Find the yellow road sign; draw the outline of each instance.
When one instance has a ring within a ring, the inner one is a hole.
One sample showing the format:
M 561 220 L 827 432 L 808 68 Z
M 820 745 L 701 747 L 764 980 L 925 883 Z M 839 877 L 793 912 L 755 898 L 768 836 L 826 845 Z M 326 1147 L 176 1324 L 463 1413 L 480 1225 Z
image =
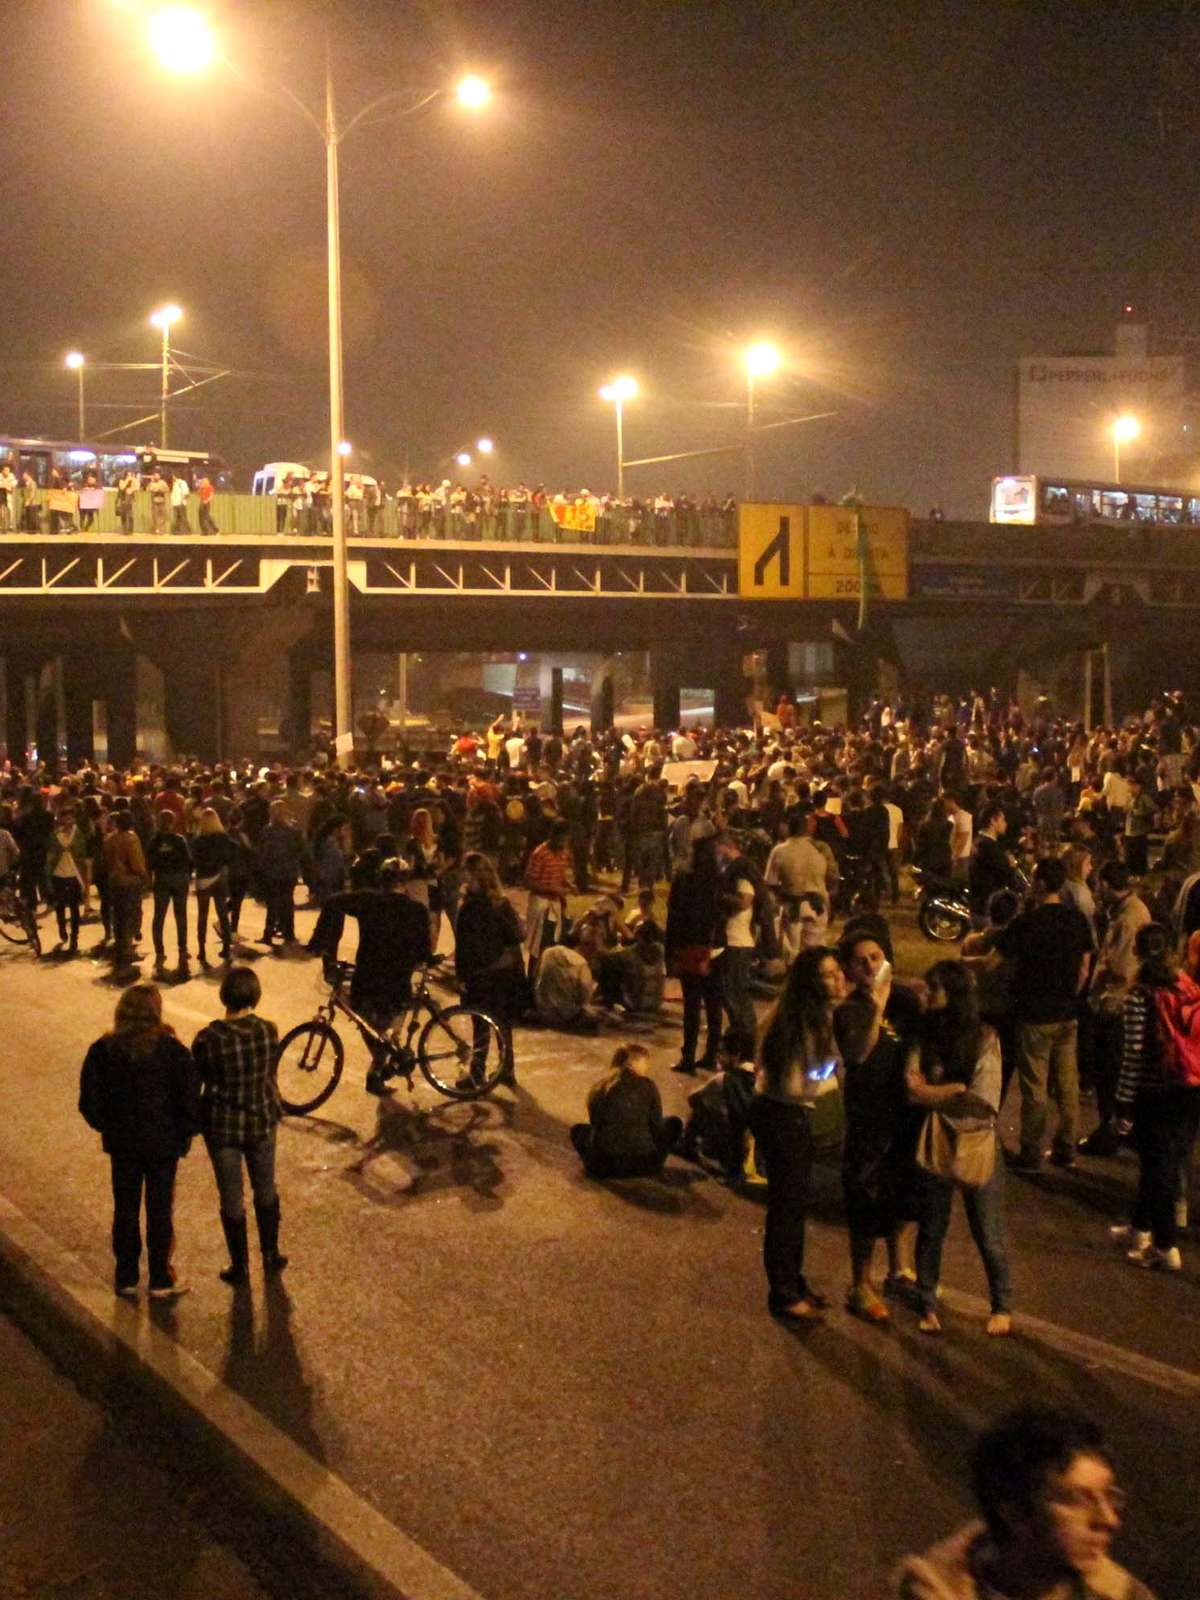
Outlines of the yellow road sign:
M 807 508 L 803 505 L 772 503 L 746 503 L 739 507 L 739 594 L 749 598 L 803 598 L 805 593 L 805 520 Z
M 742 504 L 739 514 L 739 592 L 742 597 L 766 599 L 860 599 L 864 573 L 869 598 L 902 600 L 908 597 L 908 512 L 896 507 L 863 507 L 859 510 L 827 505 L 803 506 L 774 503 Z

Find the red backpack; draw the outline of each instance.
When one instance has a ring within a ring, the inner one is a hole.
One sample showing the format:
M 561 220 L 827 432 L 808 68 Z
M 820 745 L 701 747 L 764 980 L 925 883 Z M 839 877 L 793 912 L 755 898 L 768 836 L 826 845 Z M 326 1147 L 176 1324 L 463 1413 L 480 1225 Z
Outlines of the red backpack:
M 1156 1016 L 1159 1059 L 1163 1075 L 1171 1084 L 1188 1087 L 1200 1087 L 1200 987 L 1187 973 L 1181 973 L 1174 986 L 1151 990 Z

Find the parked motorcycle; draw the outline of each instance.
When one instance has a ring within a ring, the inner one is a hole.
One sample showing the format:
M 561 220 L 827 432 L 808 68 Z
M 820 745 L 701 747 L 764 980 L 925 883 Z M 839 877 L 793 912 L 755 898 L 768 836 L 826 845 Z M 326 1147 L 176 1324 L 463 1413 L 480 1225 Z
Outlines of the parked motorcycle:
M 973 914 L 966 885 L 932 875 L 914 867 L 913 874 L 919 885 L 918 924 L 926 938 L 938 943 L 960 943 L 973 927 Z M 1013 868 L 1013 890 L 1023 899 L 1030 890 L 1031 880 L 1022 865 Z

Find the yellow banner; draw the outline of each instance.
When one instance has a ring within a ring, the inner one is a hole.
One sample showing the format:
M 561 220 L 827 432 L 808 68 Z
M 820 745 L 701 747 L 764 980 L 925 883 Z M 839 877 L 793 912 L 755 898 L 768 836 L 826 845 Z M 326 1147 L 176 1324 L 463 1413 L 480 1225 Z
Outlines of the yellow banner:
M 590 533 L 594 533 L 596 526 L 596 506 L 594 502 L 586 501 L 571 503 L 550 501 L 549 508 L 556 523 L 565 530 Z

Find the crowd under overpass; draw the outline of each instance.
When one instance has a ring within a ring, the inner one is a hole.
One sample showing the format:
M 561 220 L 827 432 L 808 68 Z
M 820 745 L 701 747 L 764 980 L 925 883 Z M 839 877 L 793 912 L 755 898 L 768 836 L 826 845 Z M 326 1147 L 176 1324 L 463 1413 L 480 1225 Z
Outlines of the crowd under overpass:
M 681 686 L 710 685 L 719 721 L 745 719 L 745 659 L 763 650 L 774 688 L 789 680 L 790 646 L 833 642 L 824 675 L 859 701 L 882 688 L 1038 684 L 1069 714 L 1081 714 L 1085 655 L 1104 649 L 1117 713 L 1138 707 L 1161 687 L 1191 687 L 1198 674 L 1194 641 L 1200 614 L 1200 532 L 1143 528 L 1007 528 L 978 523 L 914 522 L 909 537 L 908 598 L 872 602 L 861 632 L 857 604 L 841 601 L 749 600 L 739 593 L 737 552 L 731 548 L 463 541 L 351 540 L 349 549 L 354 653 L 422 651 L 649 652 L 656 722 L 673 723 Z M 257 753 L 263 682 L 282 676 L 286 729 L 297 748 L 306 744 L 312 721 L 312 675 L 330 664 L 330 541 L 286 536 L 24 535 L 0 535 L 0 733 L 10 754 L 65 745 L 73 757 L 90 754 L 99 728 L 111 759 L 125 761 L 139 744 L 148 704 L 175 749 L 228 758 Z

